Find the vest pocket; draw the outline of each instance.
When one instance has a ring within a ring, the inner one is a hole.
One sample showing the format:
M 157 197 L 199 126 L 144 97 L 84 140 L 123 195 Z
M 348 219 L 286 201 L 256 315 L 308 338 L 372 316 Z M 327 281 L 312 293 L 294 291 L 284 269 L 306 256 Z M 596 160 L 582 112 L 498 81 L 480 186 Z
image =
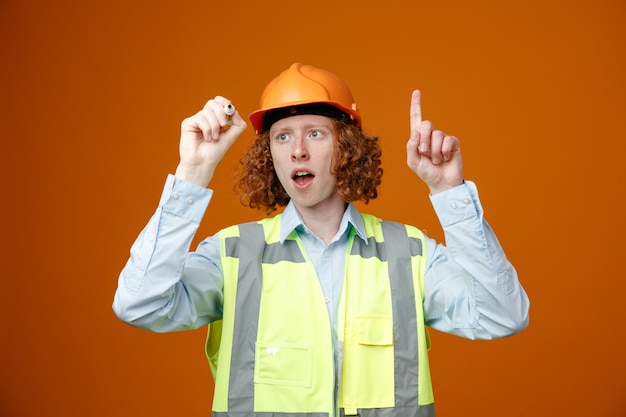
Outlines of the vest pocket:
M 393 320 L 392 315 L 358 315 L 353 318 L 352 328 L 346 327 L 344 343 L 343 369 L 342 373 L 343 381 L 340 397 L 340 405 L 346 408 L 386 408 L 395 406 L 394 355 Z
M 255 363 L 254 382 L 258 383 L 289 386 L 308 387 L 312 387 L 312 357 L 311 346 L 307 345 L 293 344 L 279 344 L 257 343 L 255 350 Z

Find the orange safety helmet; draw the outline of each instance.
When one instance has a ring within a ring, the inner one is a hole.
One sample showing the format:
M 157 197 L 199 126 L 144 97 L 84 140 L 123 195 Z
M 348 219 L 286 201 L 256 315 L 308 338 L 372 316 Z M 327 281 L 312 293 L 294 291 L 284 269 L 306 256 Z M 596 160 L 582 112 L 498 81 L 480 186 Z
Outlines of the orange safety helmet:
M 313 66 L 294 63 L 270 82 L 263 91 L 260 102 L 260 109 L 253 112 L 249 117 L 256 134 L 260 134 L 271 126 L 271 124 L 282 118 L 298 114 L 318 114 L 336 118 L 342 118 L 357 126 L 361 126 L 361 118 L 351 92 L 347 84 L 334 74 L 322 69 Z

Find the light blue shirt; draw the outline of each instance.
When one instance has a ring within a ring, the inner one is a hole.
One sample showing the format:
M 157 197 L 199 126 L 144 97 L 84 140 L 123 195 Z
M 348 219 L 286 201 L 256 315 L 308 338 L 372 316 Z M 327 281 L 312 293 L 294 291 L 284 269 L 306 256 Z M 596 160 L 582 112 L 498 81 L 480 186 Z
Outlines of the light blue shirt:
M 189 252 L 191 243 L 213 194 L 212 190 L 179 180 L 170 175 L 167 179 L 157 210 L 132 246 L 129 260 L 120 275 L 113 308 L 120 319 L 135 326 L 160 332 L 196 329 L 222 317 L 223 277 L 220 262 L 219 235 L 202 240 L 195 252 Z M 484 218 L 476 187 L 470 180 L 462 185 L 430 197 L 445 234 L 446 246 L 427 237 L 425 254 L 427 258 L 424 289 L 424 310 L 426 325 L 441 331 L 473 339 L 488 339 L 508 336 L 526 328 L 528 321 L 529 300 L 518 279 L 516 271 L 507 259 L 495 235 Z M 290 204 L 286 208 L 281 220 L 281 241 L 294 230 L 298 233 L 318 274 L 323 292 L 327 300 L 330 321 L 333 329 L 333 339 L 336 340 L 336 314 L 343 280 L 345 256 L 350 228 L 354 228 L 358 238 L 365 238 L 362 219 L 354 205 L 348 204 L 336 236 L 327 245 L 307 229 L 294 206 Z

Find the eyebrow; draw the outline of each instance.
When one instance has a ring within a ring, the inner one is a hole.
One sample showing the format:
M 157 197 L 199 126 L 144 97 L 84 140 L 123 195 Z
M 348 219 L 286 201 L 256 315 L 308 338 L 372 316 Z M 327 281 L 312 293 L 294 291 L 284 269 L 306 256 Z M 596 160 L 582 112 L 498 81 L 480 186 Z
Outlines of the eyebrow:
M 302 126 L 304 130 L 317 129 L 328 129 L 332 130 L 332 127 L 330 127 L 324 124 L 312 123 Z
M 317 129 L 331 131 L 331 133 L 334 129 L 334 126 L 329 126 L 325 124 L 315 123 L 309 123 L 302 126 L 302 130 L 306 130 Z M 276 131 L 271 134 L 288 132 L 290 133 L 294 131 L 295 130 L 291 127 L 286 127 L 278 129 Z

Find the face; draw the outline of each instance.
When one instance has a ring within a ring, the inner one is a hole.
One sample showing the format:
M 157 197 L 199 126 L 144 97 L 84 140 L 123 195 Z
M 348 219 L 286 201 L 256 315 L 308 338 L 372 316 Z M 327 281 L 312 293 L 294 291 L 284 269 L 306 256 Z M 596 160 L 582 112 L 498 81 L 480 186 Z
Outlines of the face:
M 337 182 L 335 175 L 331 174 L 331 166 L 336 150 L 334 135 L 335 129 L 333 120 L 325 116 L 311 115 L 298 115 L 279 120 L 270 127 L 270 149 L 275 170 L 279 180 L 294 203 L 299 210 L 316 209 L 338 209 L 343 210 L 344 202 L 336 190 Z

